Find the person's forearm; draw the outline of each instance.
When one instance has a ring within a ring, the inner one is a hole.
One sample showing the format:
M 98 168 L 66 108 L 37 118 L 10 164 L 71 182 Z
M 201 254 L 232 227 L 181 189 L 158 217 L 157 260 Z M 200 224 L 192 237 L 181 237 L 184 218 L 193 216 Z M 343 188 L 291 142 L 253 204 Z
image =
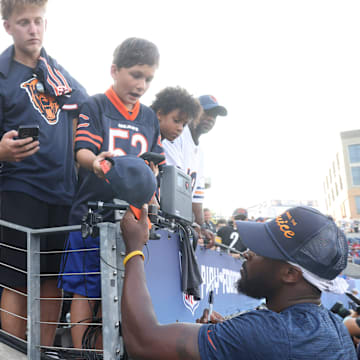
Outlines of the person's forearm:
M 348 330 L 351 336 L 360 336 L 360 328 L 357 323 L 356 320 L 356 318 L 352 317 L 347 317 L 349 318 L 345 318 L 343 322 L 345 326 Z
M 196 224 L 202 225 L 204 223 L 203 214 L 203 208 L 202 203 L 194 203 L 193 201 L 192 205 L 192 209 L 194 214 Z
M 96 159 L 96 155 L 91 151 L 87 149 L 81 149 L 77 151 L 76 155 L 76 159 L 80 166 L 92 171 L 94 170 L 93 167 L 94 160 Z
M 136 256 L 131 258 L 126 265 L 125 277 L 121 304 L 122 322 L 122 330 L 127 350 L 133 356 L 137 354 L 139 349 L 144 349 L 146 345 L 145 339 L 150 337 L 153 334 L 152 329 L 158 324 L 149 293 L 147 287 L 144 268 L 144 262 L 140 256 Z

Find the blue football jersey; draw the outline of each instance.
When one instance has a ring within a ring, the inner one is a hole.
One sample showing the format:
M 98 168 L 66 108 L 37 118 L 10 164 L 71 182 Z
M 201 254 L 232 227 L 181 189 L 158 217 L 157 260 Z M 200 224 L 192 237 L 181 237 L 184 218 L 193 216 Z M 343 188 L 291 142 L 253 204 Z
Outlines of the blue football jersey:
M 0 187 L 1 191 L 14 191 L 23 192 L 50 204 L 71 205 L 75 191 L 76 175 L 73 152 L 73 130 L 72 121 L 77 115 L 75 108 L 67 106 L 67 110 L 59 103 L 58 98 L 47 93 L 42 84 L 34 73 L 33 69 L 13 60 L 14 49 L 12 45 L 0 55 L 0 126 L 1 136 L 11 130 L 17 130 L 20 125 L 39 125 L 39 133 L 40 150 L 33 155 L 19 162 L 2 162 Z M 71 84 L 73 92 L 81 95 L 79 99 L 83 101 L 88 97 L 84 88 L 64 69 L 42 49 L 42 56 L 46 57 L 56 71 L 56 76 L 60 76 Z
M 164 154 L 161 142 L 159 124 L 158 120 L 153 110 L 137 102 L 132 112 L 127 109 L 111 87 L 105 94 L 99 94 L 92 97 L 81 107 L 75 139 L 75 151 L 82 149 L 88 149 L 97 155 L 105 151 L 111 151 L 117 156 L 121 156 L 129 154 L 138 156 L 145 152 L 149 151 Z M 87 211 L 87 202 L 94 201 L 112 202 L 114 196 L 112 191 L 110 185 L 103 180 L 98 178 L 94 173 L 84 168 L 80 168 L 77 190 L 70 216 L 70 222 L 73 224 L 79 224 L 83 216 Z M 112 219 L 111 212 L 104 214 L 104 219 L 108 220 Z

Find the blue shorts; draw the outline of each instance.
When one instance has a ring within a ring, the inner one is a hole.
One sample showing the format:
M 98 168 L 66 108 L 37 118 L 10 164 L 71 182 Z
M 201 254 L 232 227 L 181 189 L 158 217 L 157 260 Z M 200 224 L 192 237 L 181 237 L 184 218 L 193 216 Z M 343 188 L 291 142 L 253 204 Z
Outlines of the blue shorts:
M 101 297 L 100 259 L 99 237 L 94 238 L 90 236 L 85 239 L 82 238 L 80 231 L 70 233 L 64 250 L 95 249 L 90 251 L 66 252 L 63 255 L 61 265 L 61 269 L 58 282 L 58 287 L 69 293 L 75 293 L 86 297 L 93 298 Z M 69 275 L 75 273 L 82 273 L 79 275 Z M 81 274 L 86 273 L 86 275 Z

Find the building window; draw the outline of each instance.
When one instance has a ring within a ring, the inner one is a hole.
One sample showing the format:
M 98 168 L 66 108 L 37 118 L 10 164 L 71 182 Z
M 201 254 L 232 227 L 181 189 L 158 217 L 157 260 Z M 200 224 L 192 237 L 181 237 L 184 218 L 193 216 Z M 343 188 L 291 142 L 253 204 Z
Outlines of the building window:
M 353 166 L 352 168 L 351 166 L 352 182 L 353 186 L 360 186 L 360 166 Z
M 339 176 L 339 180 L 340 190 L 344 190 L 343 189 L 342 179 L 340 175 Z
M 336 156 L 336 158 L 338 170 L 340 170 L 340 164 L 339 157 L 339 153 L 337 153 Z
M 338 190 L 338 186 L 336 182 L 335 181 L 335 186 L 336 196 L 340 195 L 339 194 Z
M 346 209 L 345 204 L 342 204 L 341 209 L 342 207 L 342 217 L 346 217 Z
M 331 169 L 329 169 L 329 180 L 330 184 L 332 184 L 332 180 Z
M 336 171 L 335 167 L 335 163 L 334 160 L 332 166 L 333 164 L 332 168 L 333 166 L 333 173 L 335 179 L 336 176 Z
M 357 214 L 360 214 L 360 196 L 355 196 L 356 208 Z
M 356 144 L 352 145 L 349 145 L 348 147 L 349 155 L 349 159 L 350 163 L 360 163 L 360 144 Z

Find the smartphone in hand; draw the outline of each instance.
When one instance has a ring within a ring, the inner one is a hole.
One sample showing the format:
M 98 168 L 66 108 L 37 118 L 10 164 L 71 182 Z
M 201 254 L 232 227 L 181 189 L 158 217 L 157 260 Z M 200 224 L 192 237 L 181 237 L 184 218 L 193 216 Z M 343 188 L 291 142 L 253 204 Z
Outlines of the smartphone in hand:
M 18 128 L 18 139 L 22 139 L 30 137 L 32 137 L 34 142 L 35 141 L 38 140 L 39 136 L 39 125 L 20 125 Z

